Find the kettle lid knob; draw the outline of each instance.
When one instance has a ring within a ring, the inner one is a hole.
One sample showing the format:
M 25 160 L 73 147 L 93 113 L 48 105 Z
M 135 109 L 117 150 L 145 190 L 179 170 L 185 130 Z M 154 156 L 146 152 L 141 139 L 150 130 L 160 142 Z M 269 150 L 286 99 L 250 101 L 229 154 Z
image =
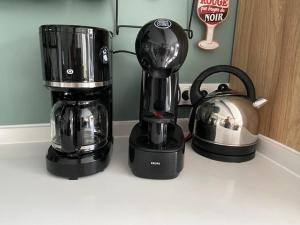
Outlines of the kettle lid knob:
M 208 92 L 205 90 L 201 90 L 200 93 L 201 97 L 204 98 L 208 95 Z
M 221 84 L 219 85 L 217 90 L 220 91 L 224 91 L 229 90 L 228 86 L 225 84 Z

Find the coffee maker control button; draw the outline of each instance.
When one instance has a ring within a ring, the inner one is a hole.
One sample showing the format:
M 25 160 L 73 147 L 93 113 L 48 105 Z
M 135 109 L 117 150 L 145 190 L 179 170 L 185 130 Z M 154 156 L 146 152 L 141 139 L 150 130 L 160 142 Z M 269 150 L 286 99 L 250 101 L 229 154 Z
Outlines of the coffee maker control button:
M 103 47 L 100 51 L 100 59 L 103 64 L 107 64 L 109 60 L 108 55 L 108 48 L 107 47 Z
M 66 73 L 69 75 L 72 75 L 74 72 L 74 70 L 72 69 L 67 69 Z
M 108 58 L 107 55 L 103 55 L 103 60 L 106 64 L 108 62 Z

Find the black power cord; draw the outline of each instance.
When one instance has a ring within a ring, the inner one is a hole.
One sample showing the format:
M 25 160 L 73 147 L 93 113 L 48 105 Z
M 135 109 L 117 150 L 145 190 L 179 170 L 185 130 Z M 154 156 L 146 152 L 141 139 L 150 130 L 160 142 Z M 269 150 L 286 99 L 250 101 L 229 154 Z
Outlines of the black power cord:
M 123 53 L 127 53 L 132 55 L 136 55 L 136 53 L 131 51 L 125 50 L 119 50 L 111 52 L 114 54 Z

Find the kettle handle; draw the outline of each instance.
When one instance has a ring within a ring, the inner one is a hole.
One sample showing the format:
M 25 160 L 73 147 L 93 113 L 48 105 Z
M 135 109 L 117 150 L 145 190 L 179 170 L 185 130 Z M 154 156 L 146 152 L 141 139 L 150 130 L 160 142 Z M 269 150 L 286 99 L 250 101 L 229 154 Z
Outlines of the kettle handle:
M 246 89 L 248 98 L 253 102 L 257 101 L 256 100 L 256 98 L 255 89 L 253 83 L 247 74 L 242 70 L 236 67 L 229 65 L 218 65 L 209 68 L 203 71 L 196 79 L 193 83 L 191 87 L 191 89 L 190 96 L 192 105 L 196 105 L 199 101 L 199 100 L 203 98 L 203 93 L 201 93 L 200 88 L 200 87 L 204 80 L 213 74 L 220 72 L 227 72 L 232 74 L 239 78 L 243 83 Z

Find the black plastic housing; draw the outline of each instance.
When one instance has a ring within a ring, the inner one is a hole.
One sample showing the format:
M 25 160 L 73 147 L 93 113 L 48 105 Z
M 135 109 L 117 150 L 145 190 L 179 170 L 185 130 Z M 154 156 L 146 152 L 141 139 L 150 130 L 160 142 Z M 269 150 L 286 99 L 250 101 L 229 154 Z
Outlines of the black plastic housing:
M 103 148 L 99 149 L 87 154 L 79 155 L 67 155 L 57 151 L 51 146 L 48 151 L 46 159 L 47 170 L 51 173 L 57 176 L 65 177 L 71 180 L 75 180 L 81 177 L 91 175 L 104 170 L 107 166 L 109 164 L 111 143 L 107 143 Z
M 177 177 L 182 170 L 184 165 L 184 158 L 185 144 L 181 128 L 176 124 L 173 129 L 169 130 L 167 136 L 168 137 L 166 146 L 162 147 L 155 147 L 152 143 L 147 142 L 148 138 L 148 134 L 147 130 L 143 129 L 139 122 L 133 129 L 130 135 L 129 146 L 129 164 L 133 174 L 137 176 L 142 178 L 155 179 L 172 179 Z
M 188 40 L 184 31 L 180 25 L 173 21 L 166 19 L 156 19 L 145 24 L 140 30 L 138 34 L 136 39 L 135 46 L 136 53 L 138 60 L 144 71 L 151 73 L 152 76 L 157 77 L 166 77 L 178 71 L 183 64 L 186 58 L 188 51 Z
M 39 28 L 43 74 L 44 80 L 50 82 L 77 82 L 92 83 L 97 82 L 110 81 L 111 77 L 111 35 L 109 31 L 100 28 L 74 25 L 43 25 Z

